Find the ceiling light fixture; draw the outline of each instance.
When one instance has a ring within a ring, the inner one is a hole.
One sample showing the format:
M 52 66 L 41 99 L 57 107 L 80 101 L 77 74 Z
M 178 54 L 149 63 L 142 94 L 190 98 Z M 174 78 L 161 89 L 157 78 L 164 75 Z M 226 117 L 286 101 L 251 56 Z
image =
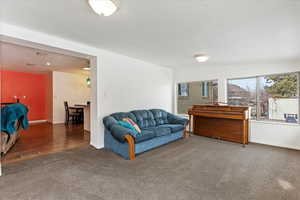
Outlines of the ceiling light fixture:
M 46 65 L 49 66 L 52 64 L 50 62 L 46 62 Z
M 86 80 L 86 82 L 88 87 L 91 87 L 91 80 L 89 76 Z
M 205 62 L 210 58 L 205 54 L 197 54 L 193 56 L 195 57 L 194 58 L 199 62 Z
M 100 15 L 109 16 L 113 14 L 117 9 L 117 5 L 111 0 L 90 0 L 88 1 L 91 7 L 96 13 Z
M 90 67 L 85 67 L 81 69 L 88 71 L 90 70 Z

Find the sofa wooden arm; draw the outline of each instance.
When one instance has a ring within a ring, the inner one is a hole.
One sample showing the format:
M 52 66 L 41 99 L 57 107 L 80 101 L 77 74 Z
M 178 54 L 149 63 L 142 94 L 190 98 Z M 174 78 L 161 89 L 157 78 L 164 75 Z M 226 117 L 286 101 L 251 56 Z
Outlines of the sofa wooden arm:
M 130 160 L 134 160 L 135 158 L 135 144 L 134 139 L 131 135 L 127 134 L 124 136 L 128 143 L 129 147 L 129 156 Z

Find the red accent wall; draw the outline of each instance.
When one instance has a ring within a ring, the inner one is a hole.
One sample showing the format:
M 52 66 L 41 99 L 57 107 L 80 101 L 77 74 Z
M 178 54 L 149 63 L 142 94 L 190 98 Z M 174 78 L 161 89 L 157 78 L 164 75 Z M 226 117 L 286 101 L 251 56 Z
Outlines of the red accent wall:
M 9 71 L 1 71 L 1 102 L 15 102 L 14 96 L 17 96 L 20 100 L 20 102 L 26 105 L 29 109 L 29 120 L 46 120 L 46 87 L 47 75 L 43 74 L 38 74 L 28 73 Z

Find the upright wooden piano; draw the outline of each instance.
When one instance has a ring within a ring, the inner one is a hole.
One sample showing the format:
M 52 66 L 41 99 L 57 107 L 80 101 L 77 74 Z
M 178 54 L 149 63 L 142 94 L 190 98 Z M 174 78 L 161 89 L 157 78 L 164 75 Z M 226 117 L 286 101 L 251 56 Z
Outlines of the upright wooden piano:
M 197 135 L 220 139 L 243 144 L 243 145 L 248 144 L 249 120 L 249 108 L 247 107 L 221 106 L 219 105 L 194 105 L 188 112 L 190 120 L 190 129 L 191 127 L 191 121 L 193 121 L 193 128 L 192 132 Z

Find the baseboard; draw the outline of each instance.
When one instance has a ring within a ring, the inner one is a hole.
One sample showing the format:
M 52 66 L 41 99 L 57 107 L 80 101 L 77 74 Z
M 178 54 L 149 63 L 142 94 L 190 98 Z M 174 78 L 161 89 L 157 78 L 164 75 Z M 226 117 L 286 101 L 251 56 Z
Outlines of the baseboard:
M 103 149 L 104 147 L 104 145 L 96 145 L 91 142 L 90 141 L 90 145 L 96 149 L 99 150 L 99 149 Z
M 42 123 L 44 123 L 48 121 L 46 120 L 32 120 L 34 121 L 29 121 L 29 124 Z
M 268 146 L 273 147 L 285 149 L 300 151 L 300 148 L 298 147 L 291 146 L 287 146 L 272 144 L 265 143 L 252 141 L 249 141 L 249 143 L 255 144 Z
M 53 121 L 52 124 L 64 124 L 66 122 L 62 121 Z

